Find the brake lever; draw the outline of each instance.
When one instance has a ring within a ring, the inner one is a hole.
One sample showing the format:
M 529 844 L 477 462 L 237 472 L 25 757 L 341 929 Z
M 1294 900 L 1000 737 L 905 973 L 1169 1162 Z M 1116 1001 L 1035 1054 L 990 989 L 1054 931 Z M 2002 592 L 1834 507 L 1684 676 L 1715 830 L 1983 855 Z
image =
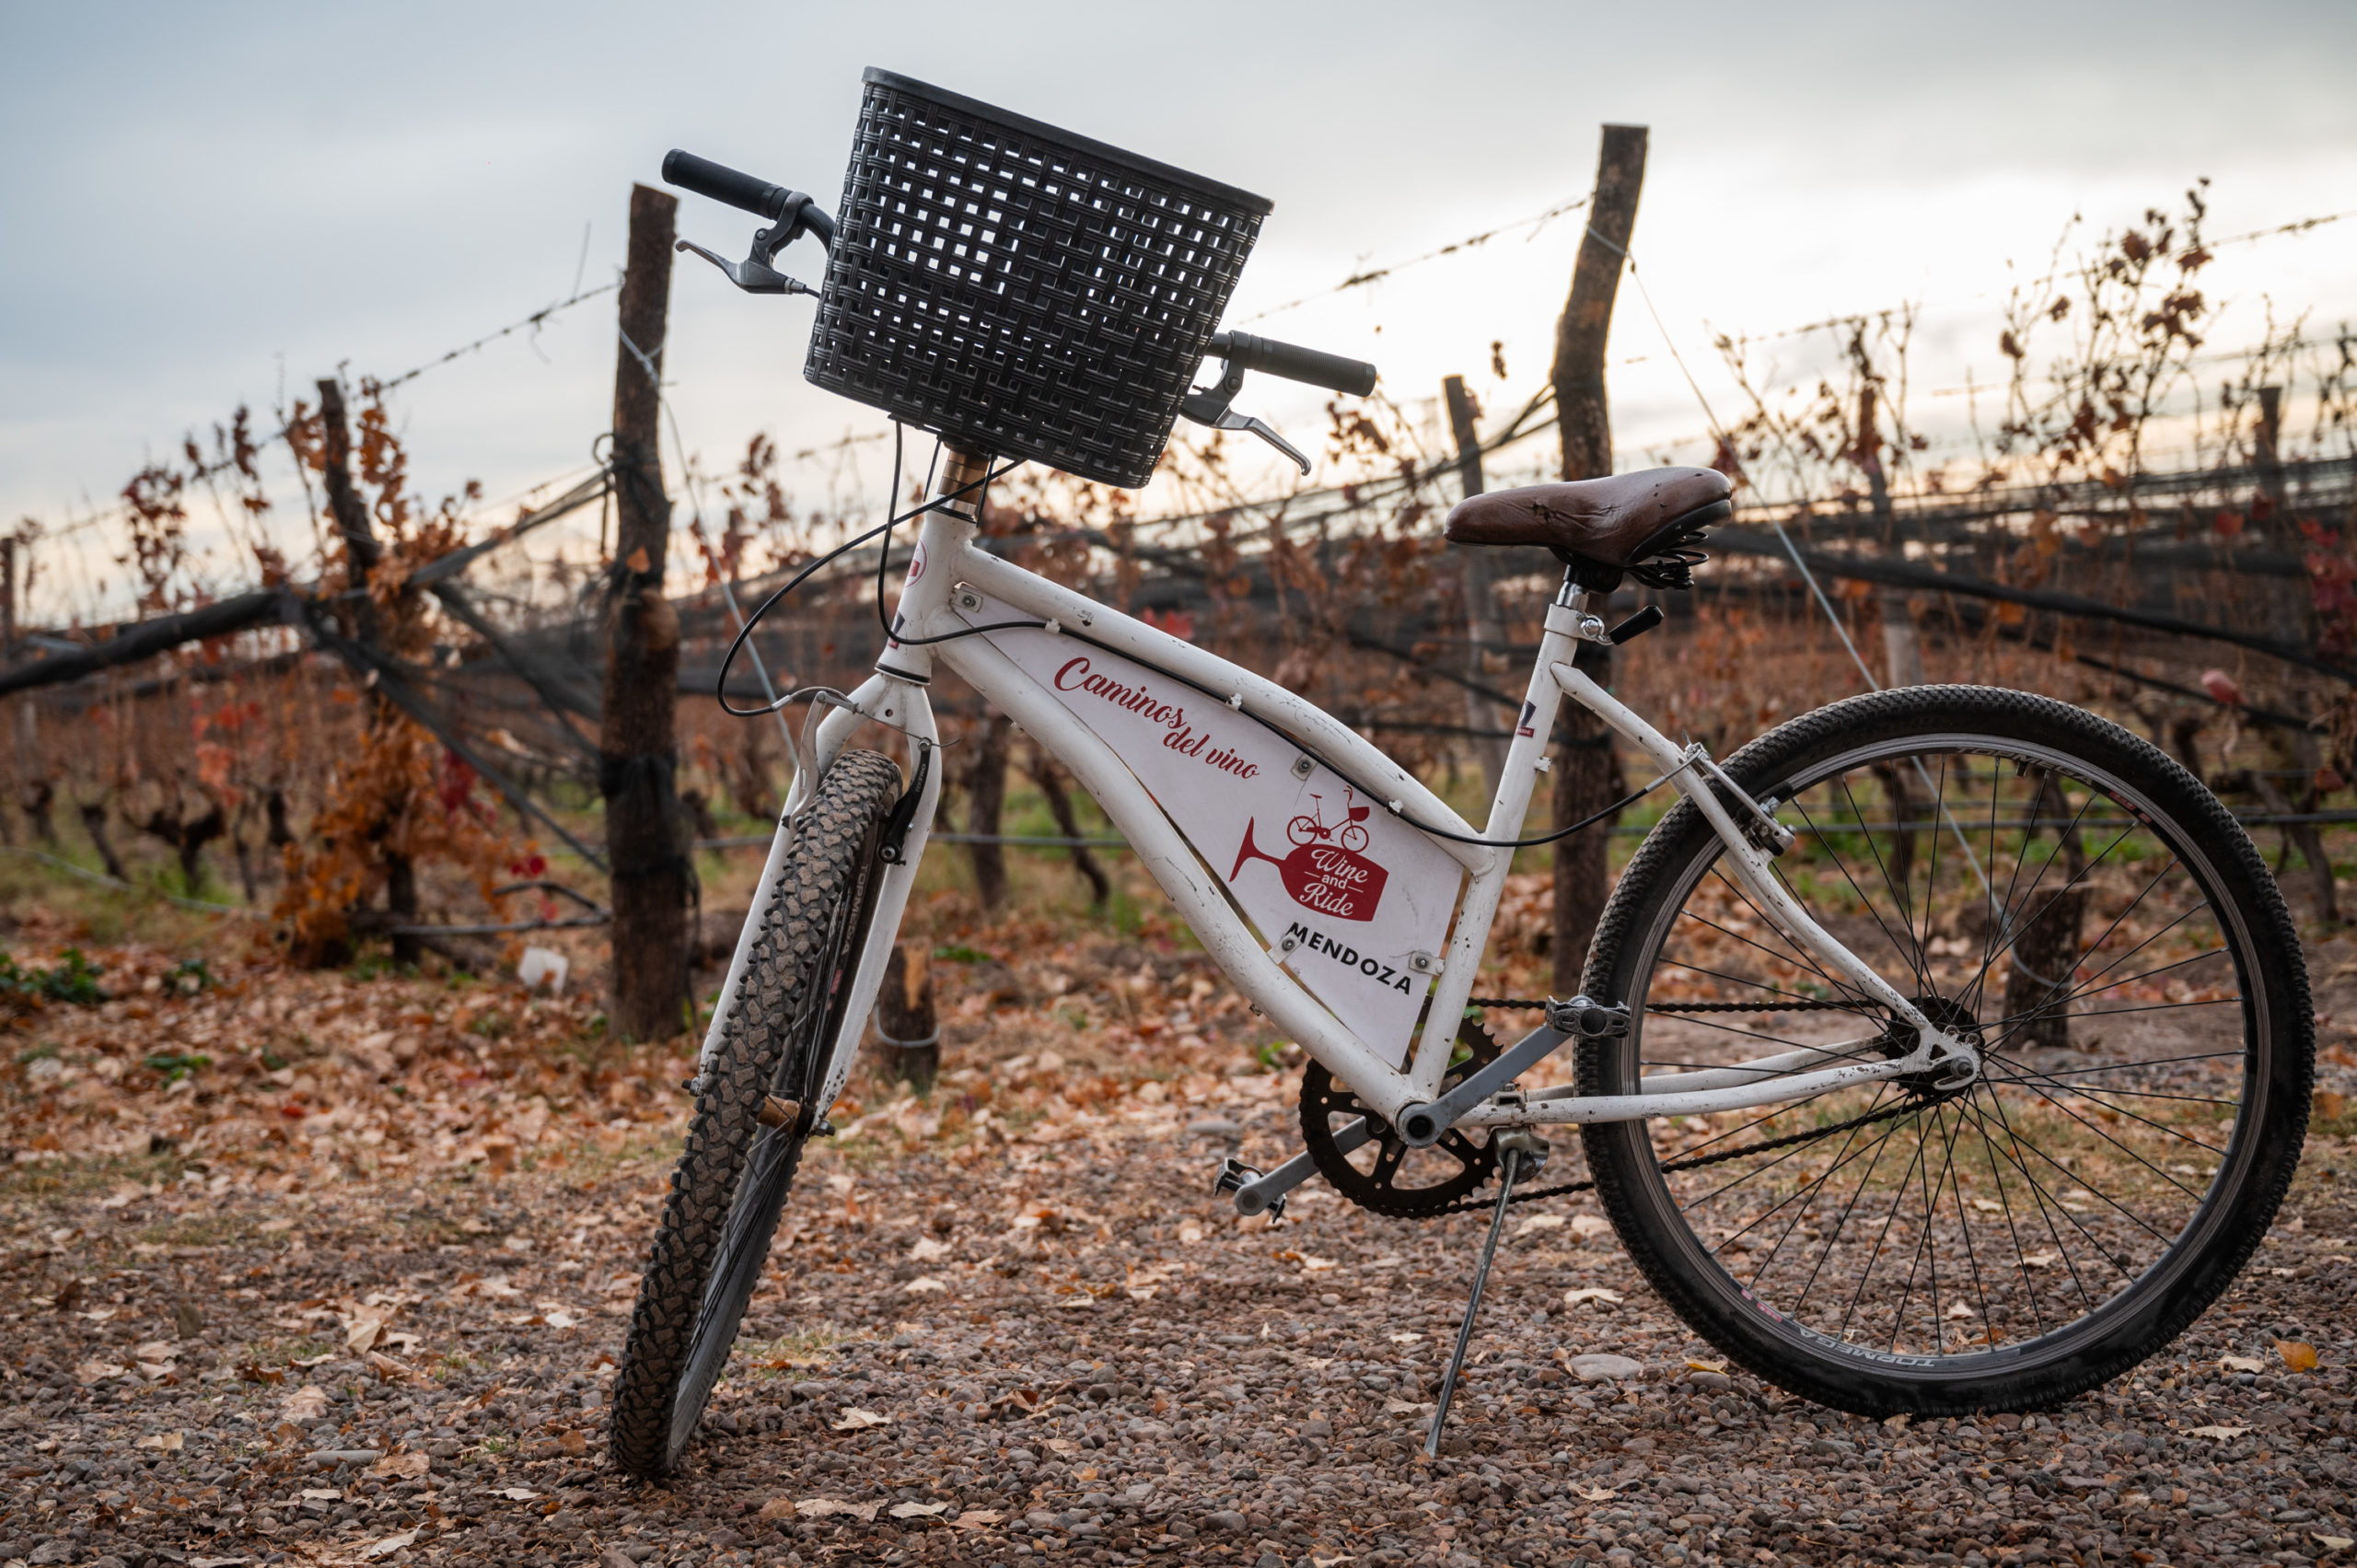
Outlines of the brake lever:
M 819 292 L 771 266 L 778 251 L 809 230 L 805 210 L 813 207 L 812 198 L 798 192 L 788 192 L 783 212 L 773 224 L 756 231 L 746 261 L 734 263 L 696 242 L 683 239 L 676 241 L 676 250 L 699 254 L 720 269 L 738 288 L 749 293 L 787 295 L 805 294 L 815 295 Z
M 676 242 L 676 250 L 698 254 L 716 266 L 739 288 L 749 293 L 785 295 L 805 294 L 816 295 L 818 291 L 794 278 L 773 270 L 759 253 L 760 246 L 756 246 L 754 254 L 742 262 L 735 262 L 693 241 L 680 239 Z
M 1190 391 L 1181 403 L 1180 412 L 1191 421 L 1220 430 L 1244 432 L 1258 436 L 1296 463 L 1301 472 L 1306 476 L 1313 468 L 1308 459 L 1259 417 L 1237 413 L 1228 406 L 1243 385 L 1243 370 L 1231 362 L 1223 362 L 1223 377 L 1213 387 Z

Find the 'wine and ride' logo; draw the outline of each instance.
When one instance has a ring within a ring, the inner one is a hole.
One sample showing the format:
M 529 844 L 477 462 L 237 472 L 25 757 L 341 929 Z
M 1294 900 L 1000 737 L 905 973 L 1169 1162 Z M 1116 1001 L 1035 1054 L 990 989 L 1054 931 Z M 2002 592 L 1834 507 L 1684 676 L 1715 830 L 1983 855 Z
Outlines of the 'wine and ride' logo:
M 1297 815 L 1288 822 L 1287 834 L 1295 847 L 1283 859 L 1261 851 L 1254 841 L 1257 819 L 1249 819 L 1229 880 L 1233 883 L 1248 861 L 1264 860 L 1276 866 L 1288 894 L 1305 908 L 1339 919 L 1360 922 L 1373 920 L 1389 873 L 1360 853 L 1369 842 L 1363 824 L 1372 808 L 1350 804 L 1352 796 L 1346 792 L 1346 809 L 1341 822 L 1329 824 L 1323 819 L 1322 797 L 1313 795 L 1313 812 Z

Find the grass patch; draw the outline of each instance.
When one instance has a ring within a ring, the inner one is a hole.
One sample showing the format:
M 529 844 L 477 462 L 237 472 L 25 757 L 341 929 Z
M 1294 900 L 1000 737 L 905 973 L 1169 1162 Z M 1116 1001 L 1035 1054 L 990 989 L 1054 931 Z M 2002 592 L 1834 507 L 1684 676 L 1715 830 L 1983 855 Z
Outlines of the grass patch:
M 107 1192 L 126 1181 L 145 1185 L 177 1183 L 184 1166 L 177 1152 L 168 1151 L 156 1155 L 114 1156 L 0 1168 L 0 1197 L 52 1198 L 86 1196 Z
M 760 1379 L 787 1378 L 824 1367 L 831 1362 L 835 1347 L 859 1337 L 843 1332 L 830 1324 L 818 1324 L 767 1340 L 739 1340 L 735 1352 L 743 1364 L 740 1369 Z
M 91 964 L 79 947 L 66 947 L 57 963 L 48 968 L 19 965 L 12 956 L 0 952 L 0 997 L 38 1005 L 51 1001 L 80 1005 L 94 1005 L 108 999 L 99 981 L 103 968 Z
M 229 1246 L 258 1239 L 261 1233 L 258 1232 L 259 1216 L 213 1214 L 183 1216 L 140 1228 L 132 1234 L 136 1242 L 158 1246 L 207 1248 Z

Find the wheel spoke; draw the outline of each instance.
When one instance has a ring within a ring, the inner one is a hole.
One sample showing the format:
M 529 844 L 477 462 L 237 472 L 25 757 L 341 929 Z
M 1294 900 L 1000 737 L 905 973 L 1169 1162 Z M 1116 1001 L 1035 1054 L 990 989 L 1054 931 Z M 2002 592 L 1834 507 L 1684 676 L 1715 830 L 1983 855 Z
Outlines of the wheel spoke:
M 1794 1355 L 1863 1356 L 1858 1376 L 1898 1376 L 1887 1358 L 2012 1355 L 2073 1331 L 2107 1303 L 2182 1276 L 2189 1228 L 2243 1179 L 2223 1163 L 2254 1113 L 2244 1085 L 2268 1015 L 2249 993 L 2282 963 L 2280 940 L 2243 889 L 2238 844 L 2179 806 L 2183 787 L 2141 743 L 2107 739 L 2090 751 L 1925 717 L 1925 743 L 1861 737 L 1845 750 L 1765 752 L 1743 787 L 1777 796 L 1805 837 L 1768 866 L 1785 894 L 1979 1056 L 1980 1071 L 1966 1088 L 1945 1089 L 1922 1070 L 1702 1121 L 1655 1117 L 1626 1134 L 1650 1148 L 1660 1221 L 1693 1239 L 1658 1256 L 1703 1272 L 1703 1298 L 1806 1330 Z M 1635 1040 L 1606 1048 L 1624 1093 L 1643 1074 L 1727 1072 L 1769 1051 L 1819 1051 L 1824 1067 L 1900 1055 L 1913 1040 L 1729 875 L 1722 846 L 1705 834 L 1650 850 L 1645 874 L 1675 879 L 1628 934 L 1642 967 L 1617 970 L 1630 998 L 1653 995 Z M 1979 699 L 1925 697 L 1922 712 L 1936 714 Z M 1613 1147 L 1618 1130 L 1589 1130 L 1590 1150 Z

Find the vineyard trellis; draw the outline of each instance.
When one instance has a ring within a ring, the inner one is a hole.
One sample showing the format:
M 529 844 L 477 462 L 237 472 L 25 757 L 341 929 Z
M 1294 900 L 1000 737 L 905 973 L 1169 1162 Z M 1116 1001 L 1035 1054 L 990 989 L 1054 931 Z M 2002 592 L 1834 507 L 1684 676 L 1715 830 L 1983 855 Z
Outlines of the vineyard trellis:
M 2317 864 L 2316 829 L 2357 817 L 2329 804 L 2357 774 L 2357 456 L 2351 453 L 2352 338 L 2274 322 L 2210 396 L 2202 391 L 2211 308 L 2193 285 L 2207 259 L 2200 188 L 2008 300 L 2000 334 L 2011 369 L 2003 417 L 1968 473 L 1931 462 L 1905 406 L 1910 315 L 1887 311 L 1817 323 L 1840 370 L 1779 394 L 1747 360 L 1765 338 L 1721 337 L 1720 351 L 1747 403 L 1713 456 L 1743 487 L 1692 596 L 1624 593 L 1615 609 L 1656 598 L 1668 619 L 1617 676 L 1713 750 L 1859 682 L 1839 645 L 1918 647 L 1935 675 L 2038 679 L 2144 727 Z M 10 627 L 0 689 L 17 707 L 6 828 L 59 850 L 52 807 L 62 788 L 116 877 L 110 819 L 184 850 L 180 900 L 260 911 L 301 928 L 287 885 L 323 865 L 323 841 L 422 834 L 425 818 L 354 816 L 350 764 L 321 792 L 319 760 L 398 751 L 402 776 L 379 787 L 441 819 L 417 844 L 448 862 L 424 900 L 396 887 L 406 847 L 330 881 L 346 921 L 289 940 L 317 957 L 359 938 L 427 937 L 466 962 L 484 956 L 447 941 L 597 923 L 607 904 L 586 895 L 563 912 L 542 838 L 593 875 L 609 862 L 585 811 L 598 793 L 610 559 L 531 558 L 528 546 L 616 496 L 613 460 L 550 486 L 505 525 L 469 540 L 464 495 L 428 506 L 412 494 L 383 398 L 415 373 L 356 388 L 362 431 L 352 459 L 331 457 L 322 408 L 297 403 L 273 436 L 328 494 L 317 570 L 303 579 L 253 531 L 256 587 L 208 600 L 187 572 L 187 497 L 209 488 L 226 519 L 269 510 L 247 416 L 134 479 L 119 511 L 144 613 L 110 628 Z M 1028 470 L 999 486 L 982 523 L 988 548 L 1272 673 L 1428 772 L 1474 777 L 1520 698 L 1498 684 L 1530 644 L 1556 568 L 1542 552 L 1495 552 L 1473 573 L 1437 540 L 1447 505 L 1559 430 L 1552 387 L 1488 425 L 1460 381 L 1441 436 L 1386 397 L 1331 410 L 1326 453 L 1343 482 L 1246 497 L 1220 438 L 1176 444 L 1165 461 L 1176 493 L 1206 502 L 1140 517 L 1133 496 Z M 688 508 L 671 520 L 702 583 L 677 598 L 679 693 L 710 693 L 740 611 L 860 520 L 846 510 L 798 509 L 765 435 L 726 476 L 702 474 L 674 435 Z M 1119 846 L 1081 828 L 1051 770 L 1004 743 L 970 693 L 941 692 L 936 706 L 970 750 L 951 777 L 965 803 L 946 842 L 1063 851 Z M 850 684 L 874 654 L 877 549 L 847 552 L 751 638 L 766 675 L 740 671 L 731 699 L 764 702 L 771 685 Z M 681 801 L 697 815 L 723 796 L 753 818 L 775 810 L 787 744 L 757 724 L 726 729 L 692 701 L 679 720 Z M 1057 834 L 1002 834 L 978 759 L 1010 754 L 1059 800 Z M 245 905 L 201 897 L 202 848 L 226 840 L 239 862 Z M 72 537 L 19 532 L 7 605 L 14 618 L 35 552 Z M 2295 384 L 2312 415 L 2305 436 L 2285 429 Z M 595 288 L 536 314 L 510 332 L 610 290 Z M 766 840 L 699 830 L 706 848 Z M 2071 333 L 2040 369 L 2040 334 Z

